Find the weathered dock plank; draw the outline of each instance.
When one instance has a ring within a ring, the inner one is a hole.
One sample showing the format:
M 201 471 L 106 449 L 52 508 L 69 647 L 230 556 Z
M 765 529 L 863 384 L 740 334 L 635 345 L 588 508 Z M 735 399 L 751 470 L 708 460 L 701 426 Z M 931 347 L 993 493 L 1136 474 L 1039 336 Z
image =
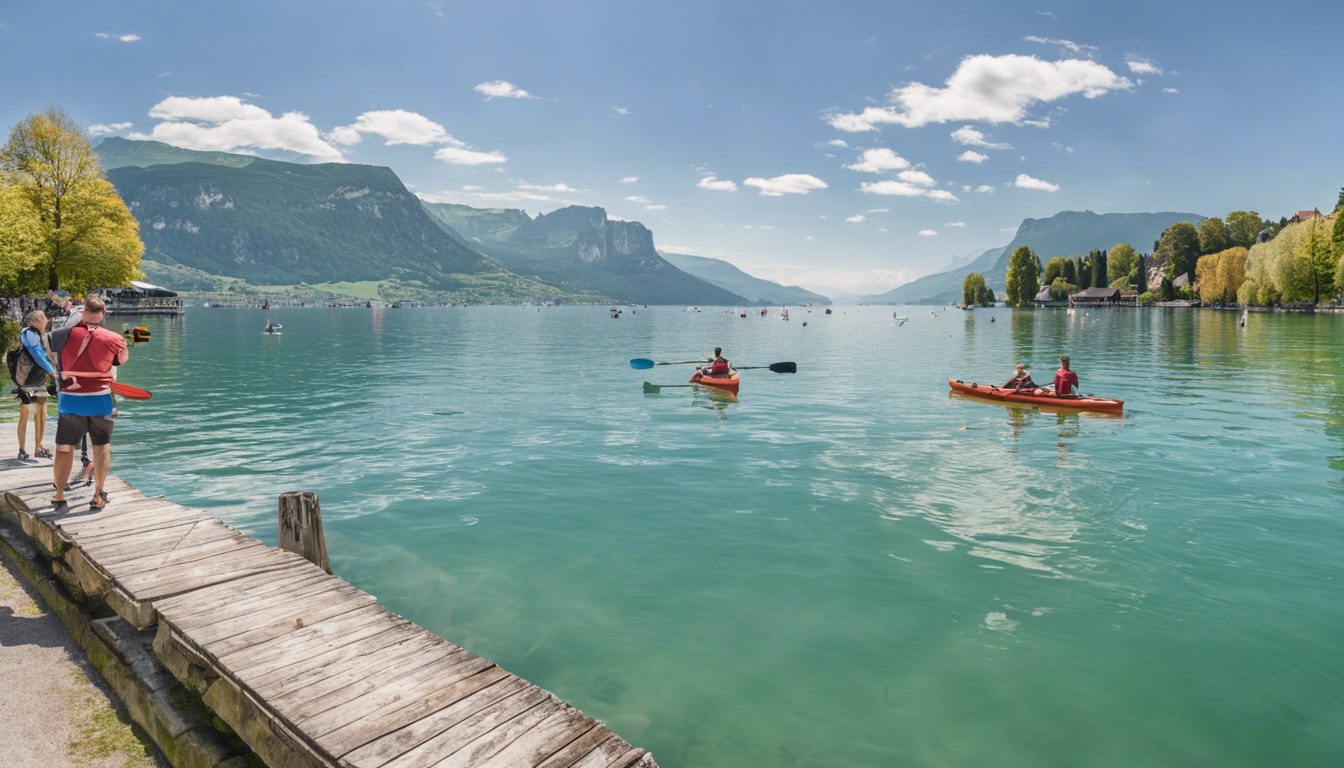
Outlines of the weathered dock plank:
M 599 722 L 530 683 L 386 610 L 371 596 L 295 554 L 264 545 L 205 512 L 146 495 L 115 477 L 106 486 L 112 501 L 103 511 L 87 508 L 91 489 L 81 485 L 68 489 L 69 509 L 53 511 L 50 462 L 24 463 L 0 460 L 0 511 L 13 515 L 62 577 L 90 599 L 100 599 L 138 629 L 158 624 L 154 654 L 273 768 L 460 768 L 486 766 L 542 768 L 657 768 L 650 754 L 625 742 Z M 14 438 L 0 430 L 0 451 L 14 451 Z

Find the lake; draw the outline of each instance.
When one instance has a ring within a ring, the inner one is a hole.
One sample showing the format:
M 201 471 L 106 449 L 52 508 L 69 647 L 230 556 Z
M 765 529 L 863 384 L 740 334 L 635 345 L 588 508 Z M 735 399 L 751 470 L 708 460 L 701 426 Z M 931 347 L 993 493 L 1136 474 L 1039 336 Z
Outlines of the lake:
M 113 470 L 148 493 L 207 508 L 235 526 L 274 544 L 277 494 L 295 489 L 319 492 L 334 571 L 400 614 L 552 691 L 672 766 L 1316 766 L 1344 764 L 1344 317 L 1255 314 L 1242 330 L 1233 311 L 1097 310 L 1085 313 L 899 308 L 911 321 L 896 327 L 889 307 L 791 309 L 791 321 L 662 306 L 610 318 L 604 307 L 397 309 L 192 309 L 180 320 L 147 320 L 154 341 L 134 348 L 121 380 L 155 391 L 149 403 L 123 402 Z M 1046 413 L 949 397 L 946 377 L 1002 384 L 1020 361 L 1047 383 L 1060 353 L 1071 354 L 1084 392 L 1127 400 L 1125 417 Z M 632 371 L 628 359 L 691 360 L 719 345 L 738 366 L 797 361 L 797 375 L 746 371 L 737 403 L 696 388 L 642 394 L 641 382 L 685 383 L 688 365 Z M 282 337 L 262 334 L 268 316 L 284 324 Z

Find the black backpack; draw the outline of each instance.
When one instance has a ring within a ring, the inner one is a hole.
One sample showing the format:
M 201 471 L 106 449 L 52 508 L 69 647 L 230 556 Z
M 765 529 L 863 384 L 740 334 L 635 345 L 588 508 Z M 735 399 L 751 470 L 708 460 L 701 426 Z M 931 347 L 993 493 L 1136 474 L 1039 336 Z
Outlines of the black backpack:
M 5 364 L 10 378 L 16 385 L 20 385 L 17 379 L 17 369 L 22 349 L 22 341 L 17 346 L 9 350 L 5 354 Z

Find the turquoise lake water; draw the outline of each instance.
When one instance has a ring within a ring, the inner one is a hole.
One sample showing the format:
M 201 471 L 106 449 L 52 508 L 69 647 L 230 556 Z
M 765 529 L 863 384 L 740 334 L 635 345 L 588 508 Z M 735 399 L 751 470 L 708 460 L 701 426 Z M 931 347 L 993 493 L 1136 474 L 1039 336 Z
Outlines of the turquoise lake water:
M 1253 315 L 1243 330 L 1232 312 L 1166 310 L 1020 313 L 899 308 L 911 321 L 896 328 L 889 308 L 793 309 L 791 321 L 652 307 L 612 320 L 602 307 L 498 308 L 191 310 L 180 320 L 148 320 L 155 340 L 135 348 L 121 380 L 154 390 L 150 403 L 123 402 L 113 469 L 143 490 L 204 508 L 269 542 L 276 541 L 276 495 L 292 489 L 319 492 L 334 571 L 404 616 L 554 692 L 653 753 L 662 766 L 1340 766 L 1344 756 L 1344 317 Z M 1124 418 L 1020 410 L 949 397 L 946 377 L 1002 383 L 1019 360 L 1048 382 L 1060 352 L 1071 353 L 1085 392 L 1127 400 Z M 641 382 L 684 383 L 688 366 L 632 371 L 629 358 L 692 359 L 718 344 L 738 366 L 797 361 L 798 375 L 745 371 L 738 403 L 684 388 L 643 395 Z M 284 323 L 283 337 L 261 334 L 267 316 Z

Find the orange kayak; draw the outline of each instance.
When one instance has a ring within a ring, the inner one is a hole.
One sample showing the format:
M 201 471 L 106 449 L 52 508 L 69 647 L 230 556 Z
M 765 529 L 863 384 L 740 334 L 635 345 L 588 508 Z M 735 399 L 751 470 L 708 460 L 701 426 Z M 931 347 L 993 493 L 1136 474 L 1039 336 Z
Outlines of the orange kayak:
M 995 401 L 1060 408 L 1116 413 L 1122 413 L 1124 401 L 1111 399 L 1082 396 L 1071 396 L 1061 397 L 1050 394 L 1027 394 L 990 385 L 982 385 L 949 379 L 948 383 L 952 390 L 959 393 Z M 1030 392 L 1042 392 L 1042 390 L 1030 390 Z
M 689 383 L 722 389 L 735 393 L 738 391 L 740 384 L 740 376 L 738 372 L 734 370 L 730 370 L 730 376 L 726 377 L 710 377 L 704 376 L 698 371 L 690 378 Z

